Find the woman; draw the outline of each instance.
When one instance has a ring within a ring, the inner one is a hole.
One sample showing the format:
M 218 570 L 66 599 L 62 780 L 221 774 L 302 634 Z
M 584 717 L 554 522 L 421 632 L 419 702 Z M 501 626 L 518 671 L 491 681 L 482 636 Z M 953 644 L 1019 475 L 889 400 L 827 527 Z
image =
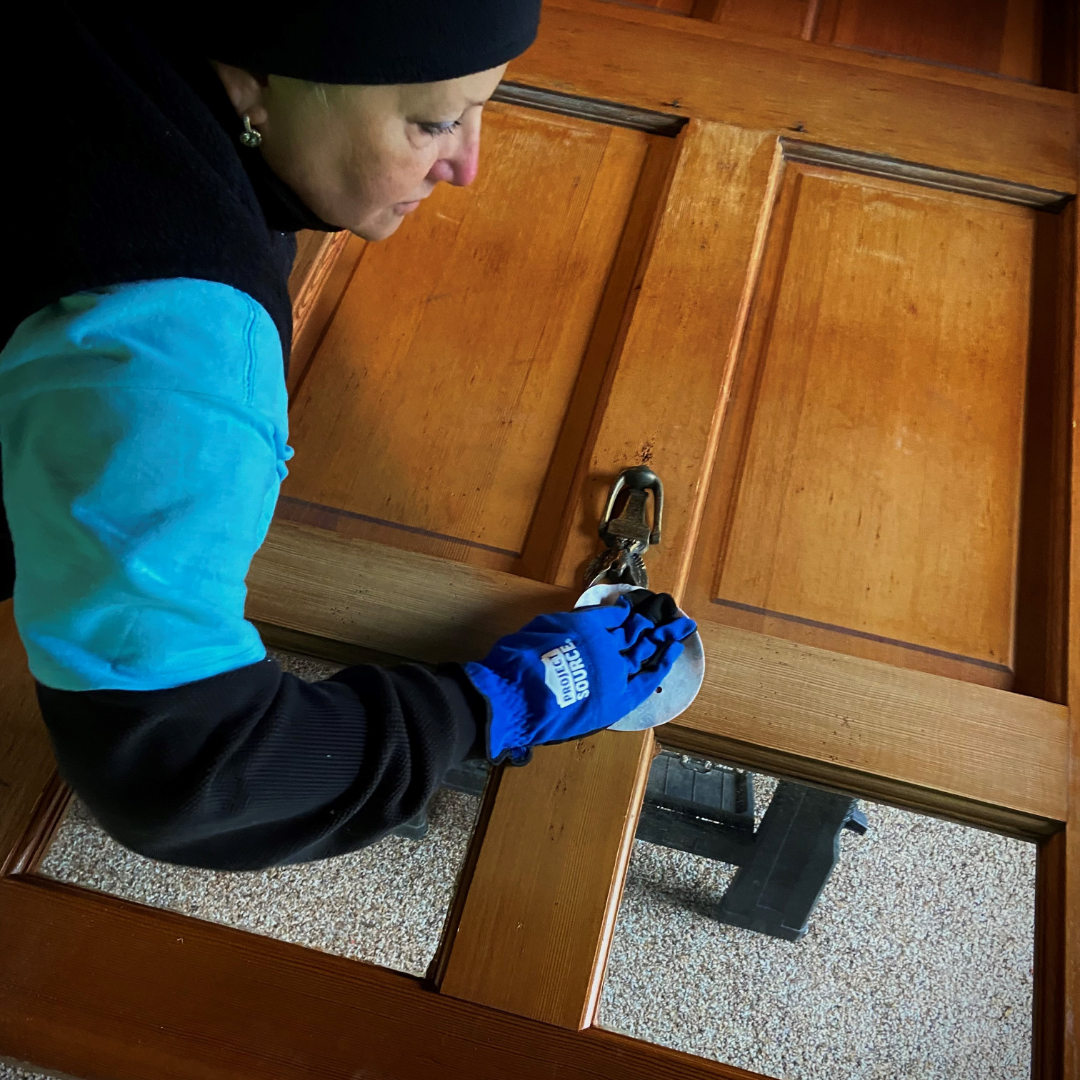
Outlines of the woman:
M 326 857 L 371 843 L 421 810 L 449 767 L 469 757 L 526 762 L 532 745 L 580 736 L 614 724 L 654 691 L 694 627 L 666 597 L 542 617 L 497 644 L 484 663 L 352 667 L 312 685 L 280 672 L 243 616 L 245 574 L 269 524 L 288 457 L 285 377 L 291 330 L 287 280 L 298 228 L 348 229 L 370 241 L 385 240 L 440 182 L 468 185 L 476 174 L 482 109 L 510 60 L 535 37 L 539 0 L 328 2 L 268 12 L 187 5 L 175 16 L 113 5 L 70 5 L 37 13 L 27 41 L 38 44 L 6 67 L 14 144 L 24 169 L 14 251 L 29 257 L 4 301 L 0 371 L 0 446 L 15 615 L 62 772 L 106 829 L 137 852 L 176 862 L 235 870 Z

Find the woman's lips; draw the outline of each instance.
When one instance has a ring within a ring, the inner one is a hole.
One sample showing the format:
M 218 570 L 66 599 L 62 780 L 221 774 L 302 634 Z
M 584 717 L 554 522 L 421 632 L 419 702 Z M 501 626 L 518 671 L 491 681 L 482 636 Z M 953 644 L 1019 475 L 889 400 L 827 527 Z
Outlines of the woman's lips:
M 415 210 L 420 204 L 421 200 L 415 200 L 407 202 L 401 202 L 394 204 L 394 212 L 402 216 Z

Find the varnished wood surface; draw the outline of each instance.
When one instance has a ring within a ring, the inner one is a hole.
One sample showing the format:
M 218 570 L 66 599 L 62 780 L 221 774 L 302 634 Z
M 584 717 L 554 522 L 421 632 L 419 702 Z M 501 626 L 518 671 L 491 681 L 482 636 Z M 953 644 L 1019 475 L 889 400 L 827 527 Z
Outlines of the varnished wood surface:
M 377 542 L 342 537 L 330 531 L 279 520 L 271 525 L 266 541 L 255 557 L 248 578 L 248 616 L 255 620 L 396 655 L 432 662 L 481 658 L 498 637 L 521 627 L 538 613 L 573 608 L 576 592 L 506 573 L 456 563 L 420 553 L 402 551 Z
M 824 0 L 814 40 L 846 47 L 864 49 L 980 70 L 1038 82 L 1041 75 L 1041 44 L 1042 0 Z
M 1012 684 L 1021 475 L 1036 211 L 1026 208 L 813 166 L 788 165 L 774 213 L 731 408 L 721 440 L 710 508 L 700 539 L 691 602 L 697 616 L 907 666 L 1006 688 Z
M 844 770 L 844 780 L 856 793 L 876 791 L 875 776 L 905 785 L 909 805 L 933 807 L 936 790 L 981 808 L 1002 807 L 1027 817 L 1029 830 L 1066 819 L 1065 708 L 1044 701 L 815 648 L 732 627 L 702 623 L 708 679 L 696 704 L 665 732 L 704 754 L 743 757 L 756 746 L 783 756 L 792 775 L 820 779 L 822 766 Z M 497 637 L 520 626 L 535 613 L 571 607 L 576 593 L 512 575 L 448 562 L 289 523 L 276 523 L 254 562 L 249 580 L 249 614 L 259 620 L 311 634 L 423 660 L 465 660 L 482 656 Z
M 440 987 L 442 993 L 567 1028 L 578 1030 L 593 1024 L 631 848 L 653 756 L 653 734 L 602 732 L 585 740 L 535 749 L 533 760 L 525 769 L 504 769 L 460 917 L 448 936 L 449 957 Z
M 365 241 L 343 231 L 330 234 L 307 232 L 299 234 L 297 258 L 289 281 L 290 294 L 293 302 L 293 335 L 287 383 L 288 392 L 292 398 L 306 373 L 315 350 L 318 346 L 365 246 Z
M 56 769 L 49 738 L 38 708 L 33 679 L 27 668 L 26 657 L 14 623 L 12 601 L 0 602 L 0 873 L 4 872 L 17 845 L 31 821 L 43 792 Z
M 315 523 L 332 522 L 337 531 L 505 569 L 520 563 L 556 457 L 579 454 L 582 424 L 566 423 L 574 410 L 590 416 L 596 391 L 608 355 L 588 348 L 652 138 L 635 131 L 495 103 L 487 109 L 479 180 L 470 190 L 443 186 L 385 244 L 367 245 L 290 410 L 291 441 L 297 452 L 283 490 L 282 512 Z
M 1022 483 L 1021 528 L 1017 590 L 1018 600 L 1014 691 L 1064 703 L 1067 699 L 1067 656 L 1069 601 L 1070 444 L 1072 408 L 1073 292 L 1075 277 L 1076 208 L 1073 202 L 1060 214 L 1037 214 L 1033 257 L 1031 326 L 1025 424 L 1024 472 Z
M 517 82 L 756 129 L 801 132 L 809 140 L 1067 192 L 1076 191 L 1075 155 L 1077 118 L 1071 94 L 931 65 L 914 66 L 898 60 L 591 0 L 549 0 L 535 46 L 510 66 L 507 78 Z
M 1067 208 L 1072 200 L 1068 194 L 1003 180 L 892 158 L 888 156 L 834 147 L 808 141 L 798 136 L 783 134 L 779 139 L 786 161 L 840 169 L 850 173 L 877 177 L 932 189 L 970 195 L 1056 213 Z
M 369 965 L 40 879 L 8 878 L 0 884 L 0 1053 L 93 1080 L 294 1080 L 301 1076 L 315 1080 L 602 1080 L 757 1080 L 756 1075 L 598 1030 L 577 1033 L 456 1000 L 425 989 L 418 980 Z
M 769 134 L 692 120 L 681 135 L 677 165 L 640 272 L 635 308 L 628 313 L 613 366 L 613 379 L 598 413 L 597 430 L 570 494 L 567 536 L 559 551 L 554 580 L 569 587 L 579 584 L 584 567 L 596 550 L 596 528 L 613 478 L 626 466 L 649 463 L 661 476 L 666 487 L 663 544 L 649 555 L 650 583 L 678 594 L 683 586 L 701 512 L 703 480 L 712 456 L 746 312 L 747 280 L 753 280 L 760 247 L 760 221 L 780 155 L 776 142 Z
M 795 38 L 803 37 L 809 19 L 820 0 L 699 0 L 693 12 L 694 17 L 707 19 L 719 25 L 780 35 Z
M 694 0 L 688 14 L 730 29 L 754 31 L 900 58 L 913 63 L 943 65 L 960 70 L 980 71 L 1066 90 L 1075 89 L 1075 43 L 1076 13 L 1067 0 L 835 0 Z M 638 1 L 636 6 L 686 14 L 689 0 Z
M 1063 707 L 994 689 L 860 659 L 731 628 L 701 624 L 707 659 L 706 680 L 693 707 L 671 724 L 660 741 L 686 742 L 683 730 L 767 748 L 968 798 L 988 805 L 1005 807 L 1049 821 L 1063 821 L 1066 810 L 1065 785 L 1066 713 Z

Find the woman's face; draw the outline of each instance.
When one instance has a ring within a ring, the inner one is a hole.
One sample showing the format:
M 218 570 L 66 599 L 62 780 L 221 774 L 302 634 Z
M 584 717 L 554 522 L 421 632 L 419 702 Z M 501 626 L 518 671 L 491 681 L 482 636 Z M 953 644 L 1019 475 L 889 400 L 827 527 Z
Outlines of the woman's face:
M 240 116 L 246 113 L 262 137 L 261 151 L 270 167 L 313 211 L 330 224 L 345 228 L 369 241 L 388 238 L 440 181 L 462 186 L 470 184 L 477 174 L 482 107 L 500 82 L 505 66 L 443 82 L 378 86 L 317 85 L 275 75 L 261 82 L 242 69 L 214 64 Z

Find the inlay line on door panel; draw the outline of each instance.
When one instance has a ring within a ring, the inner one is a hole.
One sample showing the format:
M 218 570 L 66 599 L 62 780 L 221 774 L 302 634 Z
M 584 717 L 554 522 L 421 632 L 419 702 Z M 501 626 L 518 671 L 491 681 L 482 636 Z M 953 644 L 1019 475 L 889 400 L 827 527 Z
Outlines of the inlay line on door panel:
M 496 103 L 487 108 L 479 179 L 468 190 L 444 185 L 389 240 L 366 247 L 295 398 L 290 418 L 295 451 L 278 516 L 406 548 L 516 572 L 540 573 L 546 551 L 530 564 L 530 534 L 555 528 L 535 520 L 563 506 L 547 489 L 561 484 L 562 459 L 577 460 L 609 355 L 616 324 L 600 317 L 606 305 L 623 311 L 638 252 L 625 252 L 623 240 L 637 219 L 650 220 L 655 198 L 650 177 L 665 174 L 672 138 Z M 621 296 L 607 296 L 617 278 Z
M 712 602 L 745 613 L 789 622 L 816 629 L 838 633 L 866 641 L 919 652 L 942 659 L 971 664 L 1011 675 L 1011 669 L 1006 665 L 900 640 L 848 627 L 839 626 L 799 616 L 720 598 L 714 598 Z
M 336 531 L 340 522 L 350 520 L 377 526 L 383 526 L 420 537 L 459 544 L 515 559 L 520 558 L 521 552 L 508 550 L 413 526 L 406 525 L 350 511 L 320 505 L 284 495 L 280 499 L 281 516 L 286 519 Z
M 833 169 L 789 163 L 773 217 L 696 555 L 692 586 L 695 615 L 891 663 L 1006 688 L 1012 684 L 1023 454 L 1036 210 Z

